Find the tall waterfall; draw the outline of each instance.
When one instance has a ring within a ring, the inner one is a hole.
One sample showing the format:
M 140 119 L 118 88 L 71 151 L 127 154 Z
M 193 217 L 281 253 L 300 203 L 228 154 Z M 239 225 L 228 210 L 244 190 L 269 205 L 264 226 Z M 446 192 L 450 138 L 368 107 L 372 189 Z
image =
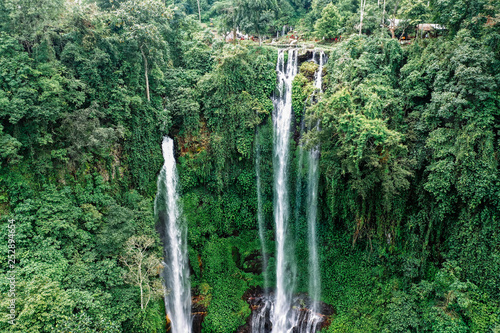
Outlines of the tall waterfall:
M 264 218 L 263 209 L 261 181 L 260 169 L 261 155 L 258 130 L 257 129 L 256 142 L 256 153 L 255 165 L 256 175 L 257 199 L 257 216 L 259 231 L 259 237 L 261 245 L 263 268 L 262 266 L 264 281 L 264 288 L 266 292 L 269 286 L 268 282 L 267 269 L 268 257 L 264 234 L 265 228 L 265 222 Z
M 267 249 L 265 239 L 265 222 L 263 208 L 261 177 L 261 150 L 259 132 L 257 128 L 255 144 L 255 153 L 256 157 L 255 162 L 256 177 L 257 197 L 257 216 L 259 231 L 259 237 L 261 245 L 262 257 L 262 267 L 264 282 L 264 294 L 259 301 L 260 308 L 259 311 L 254 311 L 252 317 L 251 333 L 265 333 L 266 329 L 266 326 L 272 306 L 272 300 L 269 296 L 268 291 L 269 284 L 267 271 L 268 257 Z
M 187 227 L 181 216 L 181 210 L 178 203 L 179 199 L 177 188 L 178 183 L 174 153 L 174 144 L 172 139 L 168 137 L 164 137 L 162 145 L 164 164 L 159 176 L 157 186 L 158 190 L 155 202 L 155 213 L 163 224 L 164 228 L 162 238 L 163 238 L 165 258 L 163 276 L 166 290 L 165 301 L 165 305 L 168 316 L 171 321 L 171 333 L 191 333 L 191 298 L 189 276 L 189 271 L 187 259 Z
M 317 146 L 316 148 L 311 149 L 308 155 L 309 166 L 308 175 L 307 199 L 308 243 L 308 247 L 309 263 L 308 267 L 309 273 L 309 279 L 308 292 L 312 302 L 311 310 L 312 314 L 309 320 L 307 332 L 315 332 L 317 324 L 322 320 L 317 314 L 319 311 L 319 303 L 321 291 L 321 280 L 319 266 L 319 261 L 317 245 L 317 238 L 316 227 L 317 219 L 318 197 L 319 165 L 319 150 Z
M 304 150 L 302 142 L 302 136 L 305 128 L 304 119 L 302 119 L 300 126 L 300 135 L 299 140 L 298 153 L 296 177 L 295 207 L 295 231 L 296 229 L 295 236 L 297 240 L 300 236 L 299 234 L 300 224 L 300 213 L 302 206 L 302 190 L 303 182 L 302 177 L 303 179 L 304 157 Z
M 307 328 L 307 332 L 315 332 L 317 326 L 322 319 L 317 314 L 319 311 L 319 303 L 321 291 L 321 279 L 319 267 L 319 261 L 317 245 L 317 237 L 316 226 L 317 222 L 318 194 L 319 168 L 319 145 L 309 150 L 308 159 L 308 175 L 307 198 L 308 246 L 308 253 L 309 257 L 308 264 L 309 278 L 308 293 L 312 301 L 311 310 L 312 314 L 308 321 Z M 318 91 L 322 93 L 322 76 L 324 60 L 324 53 L 322 50 L 320 53 L 319 65 L 315 79 L 315 86 Z M 319 131 L 319 120 L 314 129 Z
M 290 330 L 294 322 L 291 307 L 296 271 L 291 242 L 288 228 L 289 212 L 289 198 L 287 185 L 288 180 L 289 149 L 291 133 L 292 107 L 292 81 L 297 73 L 298 57 L 298 51 L 291 48 L 288 52 L 288 60 L 285 68 L 284 53 L 283 49 L 279 51 L 277 64 L 278 84 L 278 94 L 274 101 L 273 123 L 274 127 L 273 150 L 274 185 L 274 215 L 276 234 L 276 287 L 275 304 L 272 318 L 273 332 L 284 333 Z
M 295 202 L 296 235 L 291 234 L 290 215 L 290 198 L 293 197 L 288 188 L 290 155 L 289 151 L 292 133 L 292 82 L 298 71 L 298 50 L 279 50 L 276 69 L 278 76 L 277 92 L 274 99 L 273 127 L 274 211 L 275 230 L 276 286 L 275 293 L 268 294 L 266 287 L 264 294 L 256 295 L 250 303 L 254 309 L 251 320 L 251 333 L 314 333 L 321 329 L 324 316 L 328 311 L 320 304 L 321 282 L 316 228 L 318 207 L 319 163 L 319 145 L 308 151 L 301 144 L 298 148 Z M 294 295 L 296 280 L 296 265 L 294 253 L 295 238 L 300 239 L 307 236 L 299 232 L 301 210 L 306 205 L 308 264 L 309 277 L 308 296 Z M 263 265 L 267 266 L 267 260 L 264 235 L 264 219 L 262 209 L 261 176 L 261 154 L 257 131 L 256 148 L 256 169 L 259 233 L 263 254 Z M 321 93 L 323 64 L 327 61 L 322 50 L 319 54 L 319 66 L 314 81 L 314 85 Z M 306 187 L 306 199 L 302 202 L 302 186 Z M 264 287 L 268 286 L 267 276 L 264 272 Z M 303 120 L 300 129 L 301 137 L 305 129 Z M 313 103 L 315 95 L 311 95 L 308 103 Z M 315 61 L 316 52 L 310 60 Z M 319 122 L 314 129 L 319 131 Z

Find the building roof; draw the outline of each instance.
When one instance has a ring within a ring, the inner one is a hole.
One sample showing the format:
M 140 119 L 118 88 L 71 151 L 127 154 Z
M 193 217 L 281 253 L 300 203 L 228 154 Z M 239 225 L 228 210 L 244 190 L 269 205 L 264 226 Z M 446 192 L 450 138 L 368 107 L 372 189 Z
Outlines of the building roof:
M 445 30 L 447 29 L 443 26 L 438 24 L 432 24 L 426 23 L 428 24 L 418 24 L 417 27 L 418 30 L 428 31 L 437 30 Z

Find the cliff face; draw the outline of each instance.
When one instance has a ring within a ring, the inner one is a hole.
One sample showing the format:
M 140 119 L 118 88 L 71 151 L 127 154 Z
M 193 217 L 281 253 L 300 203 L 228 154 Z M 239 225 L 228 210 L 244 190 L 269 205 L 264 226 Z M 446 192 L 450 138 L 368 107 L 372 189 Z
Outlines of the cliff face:
M 248 41 L 233 45 L 218 41 L 183 12 L 191 10 L 188 1 L 169 8 L 161 1 L 99 1 L 96 5 L 76 4 L 69 11 L 61 1 L 40 1 L 40 8 L 10 0 L 0 3 L 0 239 L 0 246 L 8 258 L 0 263 L 0 276 L 15 276 L 15 283 L 1 284 L 0 291 L 8 296 L 14 287 L 16 298 L 1 298 L 3 310 L 15 306 L 15 326 L 0 317 L 0 332 L 163 332 L 167 324 L 161 279 L 163 231 L 154 212 L 154 199 L 162 163 L 161 142 L 164 135 L 172 136 L 179 177 L 179 202 L 186 223 L 194 332 L 247 332 L 258 323 L 266 333 L 273 323 L 266 307 L 275 296 L 278 263 L 276 247 L 273 101 L 277 95 L 277 48 Z M 288 24 L 279 37 L 291 48 L 287 34 L 292 21 L 303 19 L 304 38 L 316 39 L 315 23 L 323 16 L 324 27 L 338 27 L 321 43 L 328 59 L 317 88 L 318 55 L 312 47 L 297 47 L 297 74 L 291 83 L 292 108 L 285 188 L 289 196 L 289 234 L 292 246 L 286 249 L 295 259 L 285 272 L 296 277 L 290 302 L 300 323 L 309 323 L 313 313 L 322 318 L 320 327 L 328 332 L 495 331 L 500 326 L 499 183 L 499 43 L 498 4 L 494 1 L 416 2 L 402 6 L 406 22 L 424 22 L 432 16 L 447 29 L 447 36 L 429 39 L 411 35 L 411 44 L 402 44 L 379 25 L 386 13 L 381 7 L 368 8 L 360 36 L 352 30 L 360 14 L 350 1 L 338 1 L 339 22 L 329 22 L 321 1 L 280 1 L 282 8 L 273 24 Z M 316 147 L 318 160 L 316 234 L 321 292 L 319 308 L 314 311 L 308 296 L 311 272 L 308 219 L 309 166 L 307 153 Z M 231 24 L 223 7 L 214 20 Z M 343 38 L 334 44 L 329 42 L 340 30 Z M 259 154 L 259 187 L 256 170 L 257 146 Z M 412 35 L 410 25 L 397 33 Z

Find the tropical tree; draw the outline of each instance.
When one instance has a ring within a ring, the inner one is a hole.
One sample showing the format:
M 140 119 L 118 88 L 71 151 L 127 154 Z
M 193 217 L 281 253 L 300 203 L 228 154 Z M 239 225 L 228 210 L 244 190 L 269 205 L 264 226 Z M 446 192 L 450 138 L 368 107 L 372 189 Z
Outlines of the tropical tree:
M 163 288 L 159 279 L 155 278 L 159 275 L 161 268 L 160 260 L 151 250 L 155 242 L 154 238 L 144 235 L 140 236 L 132 236 L 127 240 L 125 254 L 120 258 L 123 263 L 129 270 L 125 275 L 126 281 L 140 288 L 140 295 L 141 309 L 145 309 L 152 298 L 161 297 L 163 294 Z
M 129 0 L 122 3 L 118 9 L 111 14 L 111 18 L 114 22 L 115 26 L 123 28 L 123 39 L 134 41 L 142 57 L 144 66 L 144 74 L 146 86 L 146 98 L 150 102 L 150 93 L 149 76 L 150 62 L 162 63 L 166 61 L 168 51 L 166 39 L 170 29 L 168 21 L 172 16 L 172 10 L 166 7 L 163 1 L 157 0 Z
M 430 9 L 429 2 L 424 0 L 414 1 L 408 0 L 404 0 L 399 11 L 398 10 L 398 15 L 401 20 L 401 26 L 403 34 L 408 28 L 417 26 L 417 25 L 422 23 L 429 22 L 430 18 Z
M 241 7 L 239 25 L 242 30 L 248 33 L 256 33 L 259 37 L 259 43 L 262 39 L 262 33 L 266 31 L 270 26 L 276 14 L 274 14 L 278 7 L 276 0 L 241 0 Z
M 317 36 L 321 38 L 333 38 L 339 34 L 341 16 L 336 6 L 330 3 L 323 9 L 322 14 L 319 20 L 315 23 L 315 28 Z
M 360 0 L 360 5 L 359 9 L 360 13 L 359 32 L 359 35 L 361 35 L 363 23 L 364 15 L 365 17 L 366 4 L 366 0 Z
M 6 28 L 17 38 L 22 41 L 26 49 L 30 50 L 35 38 L 37 34 L 43 33 L 43 30 L 48 27 L 53 27 L 60 23 L 59 17 L 67 12 L 66 2 L 62 0 L 44 0 L 36 1 L 36 6 L 31 0 L 4 0 L 2 6 L 8 17 L 8 21 L 4 23 Z
M 236 43 L 236 31 L 238 26 L 239 20 L 239 16 L 241 11 L 240 2 L 239 0 L 225 0 L 216 2 L 212 7 L 212 11 L 219 15 L 220 19 L 221 27 L 222 31 L 224 34 L 229 30 L 233 30 L 233 43 Z

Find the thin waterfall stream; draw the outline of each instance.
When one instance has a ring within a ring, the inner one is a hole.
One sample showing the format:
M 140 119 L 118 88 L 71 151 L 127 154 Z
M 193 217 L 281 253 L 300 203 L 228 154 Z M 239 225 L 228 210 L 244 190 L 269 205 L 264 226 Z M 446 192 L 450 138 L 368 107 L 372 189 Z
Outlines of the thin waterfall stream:
M 295 203 L 295 236 L 297 240 L 300 236 L 299 234 L 300 218 L 300 214 L 303 203 L 302 202 L 302 191 L 303 181 L 304 159 L 304 148 L 302 142 L 302 136 L 304 132 L 305 128 L 304 119 L 302 119 L 300 123 L 299 142 L 298 148 L 298 152 L 296 178 Z M 304 110 L 305 112 L 305 105 Z
M 164 137 L 162 144 L 162 149 L 164 160 L 164 164 L 159 174 L 157 186 L 158 191 L 155 201 L 155 214 L 162 224 L 163 232 L 164 256 L 165 254 L 164 267 L 162 275 L 164 281 L 165 293 L 165 304 L 167 315 L 171 322 L 170 332 L 175 333 L 190 333 L 192 329 L 191 316 L 191 296 L 187 255 L 187 226 L 182 216 L 182 212 L 179 205 L 178 184 L 178 179 L 174 154 L 174 143 L 172 139 L 168 137 Z
M 308 242 L 308 247 L 309 263 L 308 267 L 309 273 L 309 280 L 308 293 L 312 303 L 310 308 L 311 312 L 308 322 L 306 332 L 316 332 L 316 327 L 322 319 L 322 318 L 316 314 L 319 312 L 319 303 L 321 291 L 321 280 L 319 266 L 319 259 L 317 245 L 317 235 L 316 230 L 318 202 L 319 163 L 319 147 L 315 147 L 309 151 L 308 158 L 308 169 L 307 204 Z
M 267 271 L 268 257 L 267 249 L 265 241 L 265 223 L 263 209 L 263 205 L 261 183 L 260 167 L 261 159 L 261 154 L 260 143 L 256 142 L 256 157 L 255 161 L 256 177 L 257 199 L 258 207 L 257 212 L 257 216 L 259 231 L 259 237 L 261 246 L 262 254 L 263 268 L 264 285 L 264 289 L 266 293 L 269 286 Z M 258 131 L 257 133 L 257 140 L 258 142 Z
M 315 76 L 315 88 L 322 92 L 322 77 L 324 61 L 324 52 L 322 51 L 320 51 L 319 66 Z
M 317 223 L 318 201 L 319 169 L 319 160 L 320 150 L 318 145 L 310 149 L 307 156 L 308 164 L 307 199 L 307 208 L 306 213 L 307 219 L 308 241 L 308 271 L 309 275 L 308 284 L 308 293 L 311 303 L 310 308 L 310 312 L 304 332 L 316 332 L 318 325 L 324 320 L 318 314 L 320 310 L 321 281 L 317 240 Z M 322 94 L 322 76 L 324 61 L 324 52 L 320 50 L 319 55 L 318 69 L 315 75 L 315 80 L 314 85 L 316 89 L 316 93 Z M 319 119 L 315 127 L 309 130 L 319 130 Z M 313 61 L 314 59 L 315 54 L 313 54 Z
M 264 294 L 260 301 L 261 309 L 253 312 L 251 331 L 253 333 L 261 333 L 266 331 L 266 322 L 272 307 L 272 300 L 269 296 L 268 292 L 269 286 L 268 276 L 267 272 L 268 258 L 267 248 L 265 240 L 265 222 L 263 210 L 262 188 L 261 181 L 261 148 L 259 138 L 259 132 L 257 128 L 255 144 L 255 165 L 256 177 L 257 199 L 257 218 L 259 230 L 259 236 L 262 254 L 262 267 L 264 282 Z
M 309 263 L 308 267 L 309 273 L 309 281 L 308 292 L 312 302 L 311 310 L 313 314 L 309 320 L 307 332 L 314 332 L 318 323 L 322 318 L 316 315 L 319 311 L 319 304 L 321 293 L 321 279 L 319 267 L 319 258 L 317 246 L 317 227 L 318 195 L 319 169 L 319 157 L 320 153 L 319 144 L 310 150 L 308 156 L 308 182 L 307 201 L 308 207 L 307 212 L 308 234 L 308 241 Z M 317 92 L 322 93 L 322 76 L 324 60 L 324 52 L 320 51 L 319 66 L 315 78 L 315 85 Z M 314 129 L 310 129 L 319 131 L 319 119 Z

